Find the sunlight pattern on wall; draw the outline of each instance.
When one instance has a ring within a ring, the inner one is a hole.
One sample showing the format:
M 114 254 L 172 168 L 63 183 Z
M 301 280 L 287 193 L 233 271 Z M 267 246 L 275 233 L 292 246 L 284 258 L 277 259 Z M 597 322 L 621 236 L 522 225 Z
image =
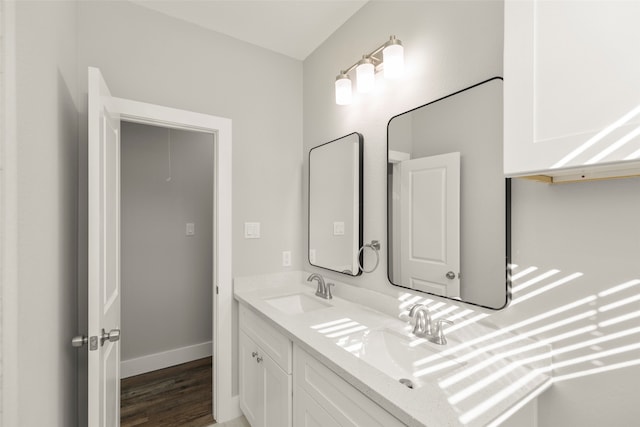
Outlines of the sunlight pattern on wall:
M 398 318 L 405 325 L 397 329 L 408 340 L 407 351 L 435 345 L 425 339 L 413 336 L 409 310 L 415 304 L 423 304 L 428 308 L 433 320 L 446 319 L 455 323 L 445 331 L 450 344 L 424 353 L 424 357 L 414 359 L 408 371 L 416 383 L 427 382 L 437 385 L 458 413 L 460 422 L 470 426 L 485 423 L 489 411 L 508 414 L 515 410 L 513 395 L 519 393 L 534 396 L 553 383 L 628 367 L 640 365 L 640 278 L 633 278 L 604 286 L 600 292 L 575 299 L 570 298 L 577 293 L 572 287 L 580 287 L 585 276 L 582 272 L 564 272 L 554 268 L 545 269 L 534 266 L 521 267 L 510 265 L 513 285 L 511 305 L 520 305 L 519 309 L 530 315 L 516 322 L 509 322 L 510 310 L 492 313 L 403 291 L 398 294 Z M 355 320 L 345 317 L 320 324 L 312 327 L 319 333 L 332 340 L 340 347 L 358 357 L 362 356 L 364 338 L 377 332 Z M 540 312 L 538 297 L 551 292 L 558 296 L 557 305 Z M 505 327 L 491 327 L 494 320 Z

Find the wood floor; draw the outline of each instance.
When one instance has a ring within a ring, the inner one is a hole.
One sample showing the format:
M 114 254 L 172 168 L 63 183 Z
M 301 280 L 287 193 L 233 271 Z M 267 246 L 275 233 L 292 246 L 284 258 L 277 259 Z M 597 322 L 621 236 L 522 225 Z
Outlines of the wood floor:
M 211 357 L 209 357 L 180 365 L 128 378 L 121 380 L 121 427 L 143 426 L 148 427 L 202 427 L 211 425 L 215 422 L 212 416 L 212 380 Z

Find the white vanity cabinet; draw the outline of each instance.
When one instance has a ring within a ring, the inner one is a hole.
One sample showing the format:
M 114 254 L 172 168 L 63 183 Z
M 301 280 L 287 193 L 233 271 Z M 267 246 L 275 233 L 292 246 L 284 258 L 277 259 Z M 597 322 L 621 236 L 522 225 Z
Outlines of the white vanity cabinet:
M 245 306 L 240 305 L 239 362 L 239 379 L 240 407 L 252 427 L 292 427 L 292 342 L 285 337 Z
M 540 175 L 566 177 L 560 180 L 634 175 L 640 172 L 640 56 L 638 52 L 640 1 L 588 1 L 507 0 L 505 4 L 504 67 L 504 171 L 506 176 Z
M 294 344 L 294 390 L 293 419 L 295 427 L 400 427 L 405 425 L 386 411 L 309 354 Z

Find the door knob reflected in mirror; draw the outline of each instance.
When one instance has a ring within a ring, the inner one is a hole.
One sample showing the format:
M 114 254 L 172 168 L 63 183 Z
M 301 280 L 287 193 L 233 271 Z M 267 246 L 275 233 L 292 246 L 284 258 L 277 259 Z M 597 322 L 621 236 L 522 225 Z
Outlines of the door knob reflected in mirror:
M 455 273 L 452 271 L 450 271 L 446 273 L 446 278 L 451 280 L 455 279 Z

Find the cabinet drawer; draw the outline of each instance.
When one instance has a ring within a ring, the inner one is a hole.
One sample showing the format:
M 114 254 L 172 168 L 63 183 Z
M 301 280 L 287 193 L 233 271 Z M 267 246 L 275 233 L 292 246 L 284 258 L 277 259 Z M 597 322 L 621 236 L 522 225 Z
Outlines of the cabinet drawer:
M 298 390 L 302 389 L 310 398 L 327 412 L 335 422 L 334 426 L 347 427 L 400 427 L 405 425 L 313 357 L 295 345 L 294 350 L 294 387 L 296 391 L 294 395 L 294 416 L 298 421 L 304 417 L 301 413 L 304 409 L 296 406 L 304 404 L 304 400 L 297 395 Z M 315 409 L 313 413 L 319 413 Z
M 240 329 L 244 332 L 273 359 L 280 368 L 288 374 L 292 373 L 292 344 L 290 340 L 279 332 L 274 328 L 266 323 L 266 321 L 244 305 L 240 303 L 239 310 L 239 321 Z

